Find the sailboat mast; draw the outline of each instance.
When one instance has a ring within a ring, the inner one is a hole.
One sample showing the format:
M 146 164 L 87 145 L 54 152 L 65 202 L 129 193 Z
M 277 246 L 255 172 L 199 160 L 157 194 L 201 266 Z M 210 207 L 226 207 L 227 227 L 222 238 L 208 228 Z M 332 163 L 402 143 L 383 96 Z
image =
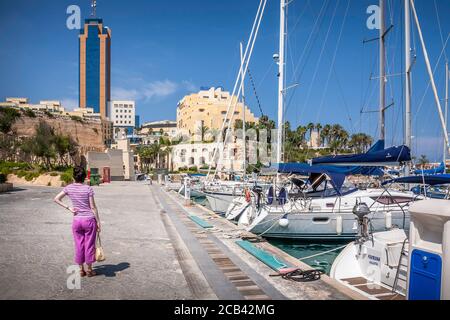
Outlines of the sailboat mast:
M 448 133 L 448 112 L 449 92 L 449 80 L 450 76 L 449 67 L 448 61 L 447 60 L 445 67 L 445 77 L 446 81 L 445 90 L 446 90 L 445 95 L 445 124 L 446 130 Z M 447 146 L 445 142 L 445 138 L 444 136 L 444 140 L 443 159 L 444 167 L 446 167 L 447 147 Z
M 411 29 L 410 4 L 409 0 L 404 0 L 405 32 L 405 71 L 406 69 L 405 76 L 405 133 L 404 142 L 407 147 L 411 149 L 411 139 L 412 135 L 411 122 L 411 92 L 412 88 L 411 83 Z M 410 173 L 410 165 L 407 165 L 405 169 L 405 174 L 408 176 Z
M 285 78 L 284 74 L 285 68 L 285 21 L 286 0 L 280 0 L 280 33 L 279 52 L 279 56 L 278 91 L 278 112 L 277 149 L 276 147 L 277 155 L 277 163 L 282 163 L 283 161 L 282 157 L 283 135 L 283 126 L 284 118 L 283 120 L 284 106 L 284 82 Z
M 245 82 L 245 75 L 244 70 L 245 69 L 241 68 L 241 77 L 242 85 L 241 83 L 242 93 L 243 115 L 243 172 L 244 170 L 243 176 L 245 179 L 246 175 L 246 170 L 247 166 L 246 165 L 247 161 L 246 148 L 246 115 L 245 117 L 246 109 L 245 92 L 244 88 Z M 244 65 L 243 44 L 241 41 L 240 45 L 240 49 L 241 65 Z
M 422 31 L 420 24 L 415 6 L 414 0 L 410 0 L 410 4 L 417 29 L 425 61 L 426 67 L 429 77 L 435 100 L 436 107 L 438 112 L 442 130 L 443 130 L 444 138 L 447 150 L 450 150 L 450 141 L 446 125 L 446 122 L 444 118 L 444 114 L 441 107 L 441 101 L 440 101 L 436 85 L 434 78 L 433 72 L 429 58 L 428 52 L 425 43 Z
M 386 30 L 385 23 L 385 0 L 380 0 L 379 4 L 380 8 L 380 34 L 379 38 L 380 60 L 380 76 L 379 80 L 380 90 L 380 103 L 379 107 L 380 111 L 380 117 L 379 121 L 380 131 L 380 140 L 385 140 L 385 127 L 386 91 L 386 83 L 385 60 L 386 55 L 385 50 L 385 34 Z

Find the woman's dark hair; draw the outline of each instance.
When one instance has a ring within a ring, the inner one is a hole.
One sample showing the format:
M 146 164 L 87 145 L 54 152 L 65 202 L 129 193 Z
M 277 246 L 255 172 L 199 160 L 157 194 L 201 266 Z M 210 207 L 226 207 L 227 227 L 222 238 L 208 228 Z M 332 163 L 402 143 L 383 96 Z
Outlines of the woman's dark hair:
M 86 177 L 86 172 L 84 168 L 80 166 L 78 166 L 73 169 L 73 177 L 75 181 L 75 182 L 79 183 L 83 183 Z

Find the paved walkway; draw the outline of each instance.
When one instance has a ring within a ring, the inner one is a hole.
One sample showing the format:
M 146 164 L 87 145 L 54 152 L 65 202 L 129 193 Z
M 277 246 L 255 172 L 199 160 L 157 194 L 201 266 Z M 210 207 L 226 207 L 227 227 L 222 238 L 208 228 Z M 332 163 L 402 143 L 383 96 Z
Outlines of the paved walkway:
M 68 290 L 66 283 L 69 276 L 66 272 L 67 267 L 73 264 L 73 242 L 71 232 L 71 216 L 64 210 L 52 202 L 53 198 L 61 189 L 48 187 L 27 187 L 23 190 L 0 195 L 0 299 L 186 299 L 193 298 L 179 264 L 174 250 L 161 218 L 161 212 L 150 195 L 148 186 L 135 182 L 117 182 L 110 184 L 94 188 L 103 226 L 102 240 L 107 256 L 105 263 L 98 264 L 99 277 L 81 279 L 81 290 Z

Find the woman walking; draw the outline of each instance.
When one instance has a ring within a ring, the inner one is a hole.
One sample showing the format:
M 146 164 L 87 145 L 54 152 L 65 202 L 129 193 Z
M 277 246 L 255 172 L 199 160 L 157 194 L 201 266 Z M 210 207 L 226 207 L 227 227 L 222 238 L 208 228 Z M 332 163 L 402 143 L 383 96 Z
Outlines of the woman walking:
M 75 182 L 67 186 L 55 197 L 54 201 L 67 210 L 73 215 L 73 221 L 72 228 L 75 245 L 75 261 L 80 267 L 80 274 L 82 277 L 86 276 L 91 277 L 96 275 L 91 266 L 95 261 L 95 248 L 97 232 L 100 232 L 100 221 L 97 208 L 94 199 L 94 190 L 89 186 L 84 184 L 86 173 L 83 167 L 75 167 L 73 171 L 73 177 Z M 72 207 L 66 205 L 61 201 L 65 196 L 69 197 L 72 203 Z M 85 263 L 88 266 L 86 271 L 84 267 Z

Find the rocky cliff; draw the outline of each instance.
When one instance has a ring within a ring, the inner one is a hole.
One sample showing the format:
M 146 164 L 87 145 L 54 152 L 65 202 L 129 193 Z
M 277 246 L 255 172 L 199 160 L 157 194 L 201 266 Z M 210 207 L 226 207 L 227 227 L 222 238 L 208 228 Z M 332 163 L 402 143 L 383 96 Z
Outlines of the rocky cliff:
M 90 121 L 84 120 L 81 122 L 65 117 L 55 117 L 51 118 L 47 116 L 28 117 L 22 114 L 20 118 L 17 119 L 12 128 L 19 137 L 32 137 L 35 133 L 35 129 L 41 119 L 47 123 L 59 134 L 71 136 L 78 144 L 80 148 L 80 154 L 84 155 L 89 151 L 98 151 L 102 152 L 105 150 L 104 137 L 102 127 L 102 123 L 99 121 Z

